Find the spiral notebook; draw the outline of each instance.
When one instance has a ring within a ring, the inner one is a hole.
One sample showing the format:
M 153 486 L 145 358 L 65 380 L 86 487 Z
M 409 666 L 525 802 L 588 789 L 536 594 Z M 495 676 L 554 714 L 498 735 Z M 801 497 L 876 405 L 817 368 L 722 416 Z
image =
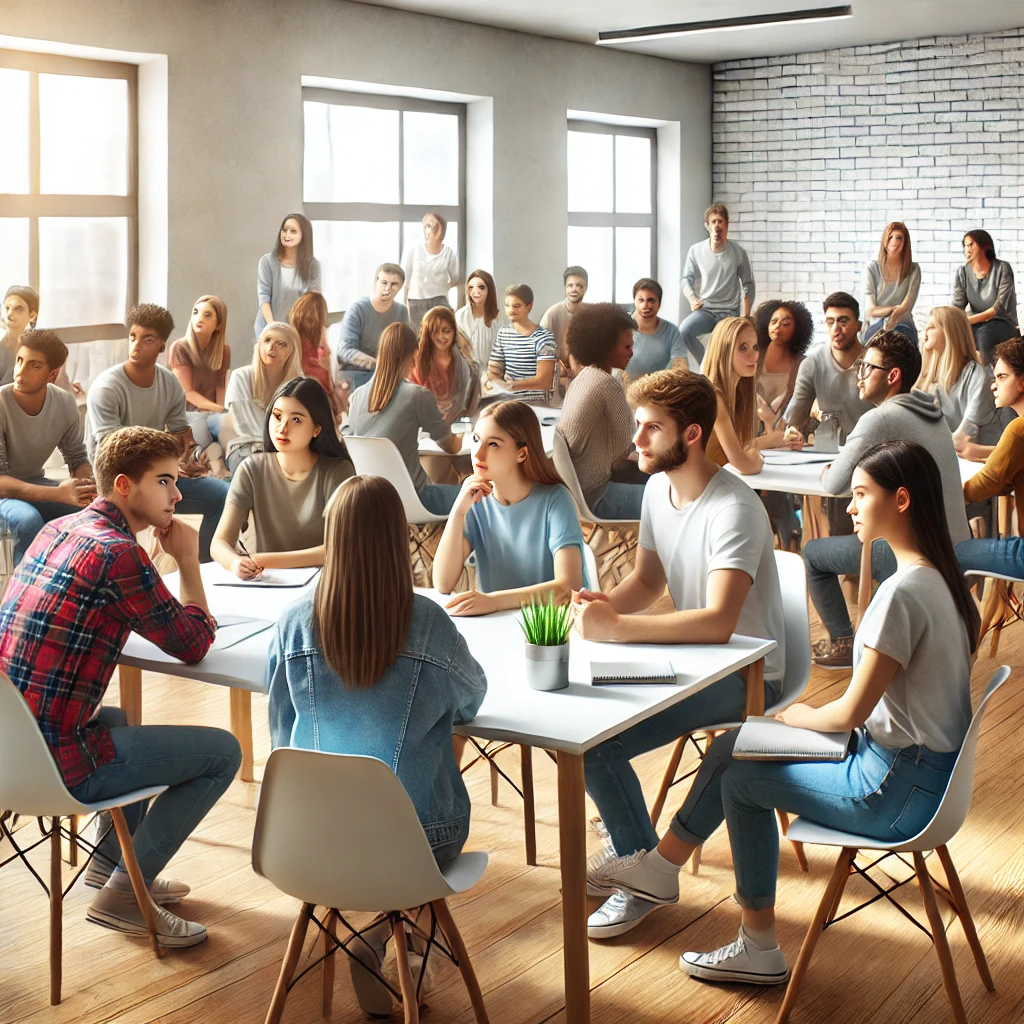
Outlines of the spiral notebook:
M 675 684 L 678 678 L 670 662 L 591 662 L 592 685 L 598 686 L 607 685 L 630 685 Z
M 741 725 L 733 750 L 733 757 L 740 759 L 775 761 L 810 761 L 841 762 L 846 758 L 851 739 L 851 732 L 827 733 L 789 726 L 771 717 L 751 716 Z

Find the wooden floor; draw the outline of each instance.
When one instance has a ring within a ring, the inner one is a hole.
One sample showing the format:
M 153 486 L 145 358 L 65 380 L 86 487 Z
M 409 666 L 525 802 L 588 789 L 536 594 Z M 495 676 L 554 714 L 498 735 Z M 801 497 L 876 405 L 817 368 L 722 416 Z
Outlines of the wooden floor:
M 155 961 L 147 945 L 90 925 L 83 919 L 90 892 L 79 883 L 66 900 L 64 920 L 64 1003 L 52 1009 L 47 998 L 47 904 L 42 891 L 18 863 L 0 870 L 0 1024 L 46 1024 L 260 1022 L 264 1018 L 297 904 L 254 875 L 248 859 L 258 785 L 237 782 L 177 855 L 167 875 L 189 881 L 193 891 L 182 910 L 210 928 L 208 943 Z M 524 866 L 521 801 L 502 784 L 499 807 L 490 805 L 488 775 L 480 765 L 467 776 L 474 808 L 470 848 L 490 851 L 490 866 L 475 890 L 452 902 L 495 1024 L 564 1022 L 555 773 L 547 756 L 536 758 L 539 867 Z M 996 993 L 984 991 L 958 925 L 948 931 L 969 1021 L 975 1024 L 1024 1022 L 1024 761 L 1021 756 L 1024 686 L 1018 673 L 990 707 L 981 738 L 973 804 L 964 828 L 951 845 L 996 982 Z M 700 875 L 683 874 L 680 904 L 657 911 L 629 936 L 591 946 L 593 1021 L 651 1024 L 673 1021 L 762 1024 L 774 1021 L 783 990 L 709 985 L 688 979 L 676 968 L 680 951 L 712 948 L 734 937 L 738 922 L 725 829 L 708 842 Z M 794 1022 L 872 1022 L 929 1024 L 952 1020 L 929 939 L 883 901 L 831 929 L 821 941 L 793 1018 Z M 801 875 L 788 845 L 783 846 L 779 894 L 780 941 L 792 964 L 836 853 L 809 847 L 810 875 Z M 143 688 L 147 723 L 228 724 L 227 691 L 146 674 Z M 426 1022 L 470 1022 L 473 1018 L 456 970 L 446 964 L 422 1018 Z M 295 986 L 284 1016 L 288 1022 L 319 1022 L 319 967 Z M 1024 665 L 1024 625 L 1005 631 L 998 661 L 980 657 L 974 675 L 975 701 L 996 662 Z M 360 1021 L 344 964 L 338 965 L 332 1021 Z M 254 699 L 258 776 L 269 752 L 265 700 Z M 667 754 L 649 754 L 640 764 L 646 789 L 652 793 Z M 843 674 L 815 672 L 812 695 L 833 694 L 846 680 Z M 852 879 L 843 908 L 870 892 L 864 882 Z M 516 752 L 503 754 L 505 768 L 516 778 Z M 681 799 L 677 788 L 671 795 L 662 827 Z M 908 885 L 904 903 L 917 909 L 917 890 Z

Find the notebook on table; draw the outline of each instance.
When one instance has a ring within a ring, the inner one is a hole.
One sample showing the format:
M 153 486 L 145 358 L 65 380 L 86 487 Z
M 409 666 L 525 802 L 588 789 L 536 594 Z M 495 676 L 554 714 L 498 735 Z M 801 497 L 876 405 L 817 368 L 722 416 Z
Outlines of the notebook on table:
M 845 759 L 850 746 L 852 732 L 826 733 L 790 726 L 770 717 L 749 716 L 740 728 L 733 750 L 733 757 L 740 759 L 775 761 L 813 761 L 840 762 Z
M 632 685 L 675 684 L 678 678 L 670 662 L 664 661 L 650 662 L 591 662 L 592 686 L 612 685 Z
M 251 589 L 268 588 L 302 588 L 313 580 L 320 571 L 320 567 L 303 567 L 301 568 L 282 568 L 265 570 L 259 576 L 243 580 L 226 570 L 210 570 L 213 586 L 241 587 Z

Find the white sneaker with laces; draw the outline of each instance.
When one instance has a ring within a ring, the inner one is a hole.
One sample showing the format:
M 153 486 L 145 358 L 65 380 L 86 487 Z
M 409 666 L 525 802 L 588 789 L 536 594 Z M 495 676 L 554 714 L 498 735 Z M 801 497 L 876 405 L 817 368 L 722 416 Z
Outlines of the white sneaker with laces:
M 636 897 L 617 889 L 588 919 L 588 936 L 592 939 L 608 939 L 625 933 L 636 927 L 644 917 L 659 908 L 660 904 Z
M 610 843 L 606 843 L 601 849 L 590 856 L 587 863 L 587 895 L 593 897 L 606 896 L 615 891 L 616 887 L 608 884 L 603 879 L 602 871 L 605 865 L 612 860 L 618 860 L 617 855 Z
M 769 950 L 761 950 L 750 941 L 741 927 L 735 941 L 716 950 L 704 953 L 685 952 L 680 956 L 679 967 L 692 977 L 715 982 L 735 982 L 759 985 L 776 985 L 785 983 L 789 977 L 789 970 L 780 947 Z
M 607 890 L 621 889 L 643 900 L 662 905 L 678 903 L 679 893 L 678 871 L 666 872 L 657 870 L 649 863 L 647 850 L 640 850 L 628 856 L 607 858 L 600 865 L 588 870 L 587 876 L 588 886 L 603 887 Z

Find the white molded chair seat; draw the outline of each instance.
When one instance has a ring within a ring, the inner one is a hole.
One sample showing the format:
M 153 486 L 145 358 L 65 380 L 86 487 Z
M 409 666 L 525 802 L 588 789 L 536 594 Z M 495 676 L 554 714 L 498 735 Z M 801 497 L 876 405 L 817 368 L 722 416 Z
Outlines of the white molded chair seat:
M 435 514 L 426 509 L 420 499 L 401 454 L 393 442 L 388 438 L 345 435 L 343 439 L 357 474 L 361 476 L 380 476 L 389 480 L 397 490 L 402 501 L 408 523 L 414 525 L 426 525 L 446 522 L 449 516 Z
M 585 521 L 602 526 L 638 526 L 640 520 L 609 520 L 598 517 L 588 506 L 572 461 L 566 441 L 557 428 L 553 435 L 553 446 L 552 457 L 556 470 L 569 490 L 576 504 L 580 518 Z
M 1024 578 L 1015 576 L 1005 575 L 991 571 L 977 570 L 965 570 L 963 576 L 998 580 L 1011 583 L 1017 583 L 1024 584 Z

